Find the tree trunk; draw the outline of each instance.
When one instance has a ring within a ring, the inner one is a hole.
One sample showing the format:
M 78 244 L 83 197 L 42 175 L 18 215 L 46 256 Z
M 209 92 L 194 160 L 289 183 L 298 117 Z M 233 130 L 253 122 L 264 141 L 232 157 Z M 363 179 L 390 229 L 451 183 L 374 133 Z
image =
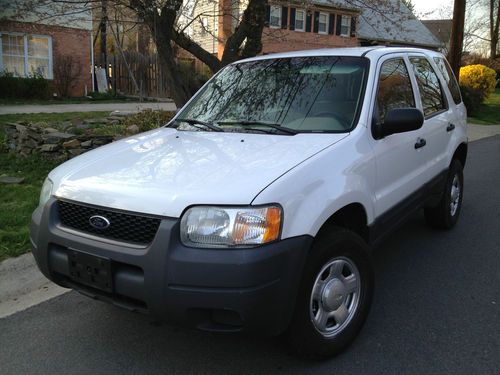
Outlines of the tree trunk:
M 490 20 L 490 58 L 493 59 L 497 57 L 498 55 L 499 29 L 500 25 L 500 6 L 498 3 L 495 10 L 495 6 L 496 0 L 490 0 L 489 18 Z
M 250 0 L 248 5 L 243 14 L 242 19 L 238 26 L 232 34 L 227 37 L 223 54 L 221 60 L 212 54 L 205 50 L 182 32 L 178 31 L 173 31 L 172 40 L 178 45 L 192 54 L 208 66 L 213 74 L 226 65 L 245 57 L 251 57 L 256 55 L 262 51 L 262 31 L 264 26 L 266 14 L 265 10 L 268 0 Z M 226 30 L 226 37 L 229 31 Z M 219 16 L 224 17 L 223 13 Z M 227 20 L 232 17 L 226 17 Z M 243 43 L 245 43 L 244 47 L 242 48 Z M 224 13 L 228 11 L 224 9 Z
M 465 13 L 466 0 L 454 0 L 453 20 L 450 44 L 449 61 L 452 69 L 457 79 L 459 78 L 463 41 Z
M 262 51 L 262 44 L 261 40 L 263 27 L 265 22 L 265 8 L 268 3 L 268 0 L 250 0 L 247 7 L 244 12 L 240 23 L 231 36 L 227 39 L 221 63 L 223 67 L 237 60 L 243 56 L 246 57 L 254 56 Z M 239 50 L 246 39 L 246 44 L 242 51 Z
M 178 108 L 182 107 L 187 102 L 191 95 L 185 81 L 182 76 L 176 61 L 175 60 L 175 54 L 170 43 L 160 42 L 162 43 L 157 43 L 157 49 L 161 66 L 161 71 L 164 75 L 170 92 L 170 95 Z
M 107 0 L 101 0 L 101 14 L 100 33 L 101 37 L 100 46 L 101 59 L 103 66 L 105 70 L 106 80 L 109 87 L 109 72 L 108 68 L 107 49 L 107 24 L 108 20 L 107 13 Z
M 157 14 L 155 9 L 144 17 L 144 19 L 151 31 L 157 48 L 162 73 L 164 74 L 171 96 L 177 107 L 183 106 L 191 96 L 191 94 L 185 80 L 182 76 L 178 65 L 175 59 L 176 56 L 171 44 L 173 36 L 174 24 L 182 1 L 170 0 L 164 5 L 159 15 Z

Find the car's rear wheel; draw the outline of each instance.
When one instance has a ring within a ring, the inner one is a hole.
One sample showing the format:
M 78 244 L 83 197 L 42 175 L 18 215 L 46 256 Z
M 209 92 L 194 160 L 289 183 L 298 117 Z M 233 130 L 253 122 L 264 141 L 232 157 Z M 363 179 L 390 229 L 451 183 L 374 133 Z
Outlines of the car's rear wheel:
M 451 164 L 448 173 L 447 179 L 442 197 L 438 204 L 433 207 L 426 207 L 424 210 L 426 221 L 431 227 L 442 229 L 450 229 L 455 225 L 458 220 L 461 209 L 463 196 L 463 167 L 459 160 L 454 159 Z
M 289 331 L 289 338 L 292 349 L 302 356 L 319 358 L 330 357 L 337 354 L 353 341 L 360 330 L 366 318 L 370 308 L 373 292 L 373 271 L 368 246 L 357 234 L 342 228 L 334 227 L 328 233 L 324 233 L 315 241 L 305 268 L 294 315 Z

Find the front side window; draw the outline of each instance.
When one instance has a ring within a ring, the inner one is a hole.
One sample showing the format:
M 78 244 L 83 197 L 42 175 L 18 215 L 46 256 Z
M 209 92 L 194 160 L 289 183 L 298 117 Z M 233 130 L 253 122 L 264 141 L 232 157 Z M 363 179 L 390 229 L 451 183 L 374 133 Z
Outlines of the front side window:
M 349 16 L 345 16 L 343 15 L 341 19 L 341 36 L 348 36 L 350 35 L 351 23 L 351 17 Z
M 328 29 L 328 15 L 324 13 L 320 13 L 319 15 L 318 32 L 319 33 L 326 34 Z
M 177 119 L 192 119 L 219 126 L 227 131 L 245 131 L 245 124 L 267 123 L 288 128 L 301 132 L 347 132 L 355 126 L 356 118 L 364 93 L 364 82 L 367 74 L 368 60 L 360 57 L 347 57 L 330 56 L 326 57 L 305 57 L 269 59 L 230 65 L 217 74 L 195 97 L 183 111 L 178 115 Z
M 422 57 L 412 57 L 410 59 L 415 75 L 419 89 L 422 102 L 423 112 L 426 117 L 446 109 L 444 97 L 438 77 L 427 59 Z
M 401 57 L 383 62 L 380 72 L 376 100 L 376 110 L 375 115 L 379 123 L 383 123 L 387 112 L 392 109 L 407 108 L 415 108 L 415 101 L 409 74 L 404 61 Z
M 24 77 L 32 75 L 39 75 L 45 78 L 52 78 L 52 59 L 50 38 L 45 36 L 24 35 L 1 33 L 1 50 L 0 71 L 8 72 L 19 77 Z
M 303 10 L 296 10 L 295 19 L 295 30 L 300 31 L 304 31 L 305 27 L 305 21 L 304 23 L 305 17 L 305 11 Z
M 443 58 L 435 57 L 434 60 L 438 68 L 441 72 L 446 82 L 451 94 L 455 104 L 460 104 L 462 100 L 461 98 L 460 89 L 455 77 L 447 61 Z
M 281 6 L 277 6 L 273 5 L 270 8 L 270 16 L 269 25 L 274 28 L 280 28 L 281 26 Z

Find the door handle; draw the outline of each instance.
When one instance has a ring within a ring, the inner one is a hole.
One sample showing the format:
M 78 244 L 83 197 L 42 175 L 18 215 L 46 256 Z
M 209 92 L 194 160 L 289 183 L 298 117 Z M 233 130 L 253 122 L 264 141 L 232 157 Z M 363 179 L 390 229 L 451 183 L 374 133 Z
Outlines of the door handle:
M 448 132 L 453 131 L 455 129 L 455 125 L 451 123 L 447 126 L 446 131 Z
M 419 138 L 415 144 L 415 149 L 418 149 L 424 147 L 426 144 L 426 140 L 422 138 Z

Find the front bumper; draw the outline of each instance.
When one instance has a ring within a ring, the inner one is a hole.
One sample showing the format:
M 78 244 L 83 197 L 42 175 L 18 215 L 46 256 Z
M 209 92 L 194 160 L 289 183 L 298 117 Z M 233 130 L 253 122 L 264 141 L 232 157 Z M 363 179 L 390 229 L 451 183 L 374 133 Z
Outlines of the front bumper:
M 312 241 L 311 236 L 301 236 L 250 249 L 196 249 L 183 246 L 179 238 L 179 219 L 163 218 L 153 242 L 148 247 L 140 248 L 117 242 L 103 240 L 63 228 L 60 224 L 56 199 L 51 198 L 43 209 L 37 208 L 32 216 L 31 231 L 32 250 L 39 267 L 45 276 L 60 285 L 75 289 L 93 298 L 107 301 L 125 308 L 149 313 L 157 318 L 180 325 L 213 331 L 245 331 L 258 332 L 274 335 L 283 332 L 290 322 L 305 260 Z M 111 259 L 112 267 L 113 292 L 109 293 L 73 282 L 70 277 L 68 252 L 75 250 Z

